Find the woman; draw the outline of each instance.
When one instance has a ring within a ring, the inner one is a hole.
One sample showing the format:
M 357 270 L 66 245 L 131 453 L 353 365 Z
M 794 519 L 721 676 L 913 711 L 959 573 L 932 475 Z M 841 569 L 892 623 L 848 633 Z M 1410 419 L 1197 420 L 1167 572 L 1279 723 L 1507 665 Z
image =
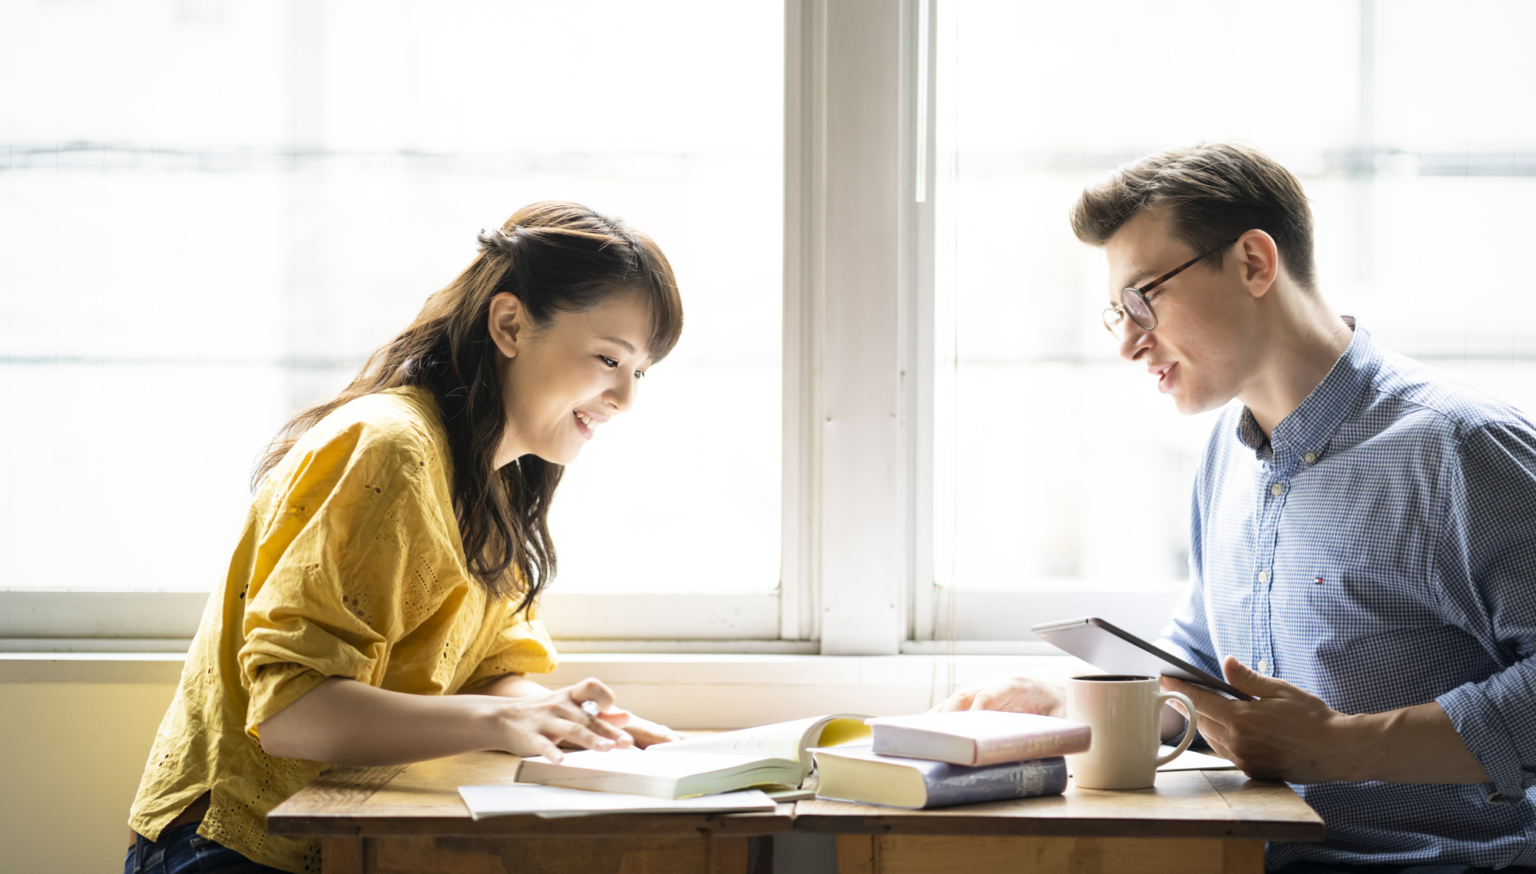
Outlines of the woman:
M 557 567 L 546 515 L 562 471 L 602 424 L 630 407 L 645 369 L 671 351 L 681 333 L 682 307 L 669 264 L 651 239 L 576 204 L 548 202 L 525 207 L 496 232 L 480 234 L 481 251 L 458 278 L 428 299 L 416 321 L 374 355 L 340 396 L 300 413 L 284 428 L 256 468 L 254 500 L 222 590 L 211 597 L 172 704 L 160 728 L 129 820 L 135 835 L 124 869 L 251 870 L 319 871 L 319 842 L 267 835 L 265 813 L 316 777 L 327 764 L 387 765 L 491 748 L 559 759 L 558 741 L 598 750 L 673 739 L 671 731 L 612 708 L 612 692 L 594 679 L 551 693 L 522 675 L 554 669 L 556 653 L 532 609 Z

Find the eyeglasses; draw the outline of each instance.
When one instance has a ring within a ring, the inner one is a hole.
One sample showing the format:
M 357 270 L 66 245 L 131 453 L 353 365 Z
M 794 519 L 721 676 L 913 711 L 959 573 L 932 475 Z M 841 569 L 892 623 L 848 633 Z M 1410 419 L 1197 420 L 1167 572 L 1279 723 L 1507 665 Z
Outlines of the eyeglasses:
M 1127 327 L 1126 316 L 1142 329 L 1149 332 L 1157 328 L 1158 320 L 1149 303 L 1148 294 L 1181 272 L 1213 254 L 1237 242 L 1239 236 L 1191 259 L 1178 267 L 1139 288 L 1133 287 L 1121 289 L 1121 305 L 1112 305 L 1103 310 L 1102 319 L 1105 328 L 1118 339 L 1125 339 Z

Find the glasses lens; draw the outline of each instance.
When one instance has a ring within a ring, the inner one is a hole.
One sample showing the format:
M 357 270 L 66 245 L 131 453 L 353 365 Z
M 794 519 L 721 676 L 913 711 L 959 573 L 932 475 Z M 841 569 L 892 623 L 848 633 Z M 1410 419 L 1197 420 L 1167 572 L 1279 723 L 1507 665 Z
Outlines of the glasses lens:
M 1125 311 L 1135 323 L 1143 329 L 1149 331 L 1154 329 L 1156 325 L 1156 318 L 1142 292 L 1133 288 L 1127 288 L 1122 291 L 1122 301 Z

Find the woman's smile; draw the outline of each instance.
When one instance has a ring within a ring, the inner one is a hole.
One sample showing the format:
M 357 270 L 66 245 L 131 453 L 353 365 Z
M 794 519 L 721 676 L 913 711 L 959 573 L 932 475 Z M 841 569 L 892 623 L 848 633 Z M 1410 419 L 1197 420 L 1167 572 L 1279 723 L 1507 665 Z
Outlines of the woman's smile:
M 585 439 L 590 440 L 595 434 L 596 427 L 608 420 L 600 415 L 587 413 L 581 410 L 575 410 L 573 414 L 578 430 Z

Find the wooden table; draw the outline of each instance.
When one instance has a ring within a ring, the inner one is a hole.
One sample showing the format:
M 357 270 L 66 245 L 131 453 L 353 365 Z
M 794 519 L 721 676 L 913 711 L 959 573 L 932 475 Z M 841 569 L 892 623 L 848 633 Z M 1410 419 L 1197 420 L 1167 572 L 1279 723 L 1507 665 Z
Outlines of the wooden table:
M 780 804 L 776 813 L 716 814 L 632 814 L 546 819 L 528 815 L 472 820 L 456 789 L 460 786 L 512 782 L 518 758 L 503 753 L 481 752 L 392 768 L 333 768 L 268 814 L 268 830 L 273 834 L 317 837 L 322 841 L 324 874 L 378 874 L 396 872 L 487 874 L 588 874 L 592 872 L 698 872 L 702 874 L 747 874 L 771 856 L 771 835 L 791 830 L 793 804 Z
M 518 872 L 522 874 L 574 874 L 578 872 L 696 872 L 714 874 L 769 874 L 772 835 L 792 830 L 836 834 L 839 874 L 907 874 L 911 872 L 1182 872 L 1262 873 L 1265 840 L 1317 841 L 1325 834 L 1320 818 L 1284 784 L 1249 780 L 1237 771 L 1160 773 L 1157 788 L 1124 793 L 1068 788 L 1066 795 L 927 811 L 910 811 L 826 801 L 781 804 L 775 813 L 723 814 L 637 814 L 551 819 L 516 815 L 472 821 L 456 787 L 510 781 L 517 759 L 501 753 L 477 753 L 395 768 L 334 768 L 270 813 L 267 826 L 273 834 L 317 837 L 323 842 L 325 874 L 378 874 L 382 872 Z

